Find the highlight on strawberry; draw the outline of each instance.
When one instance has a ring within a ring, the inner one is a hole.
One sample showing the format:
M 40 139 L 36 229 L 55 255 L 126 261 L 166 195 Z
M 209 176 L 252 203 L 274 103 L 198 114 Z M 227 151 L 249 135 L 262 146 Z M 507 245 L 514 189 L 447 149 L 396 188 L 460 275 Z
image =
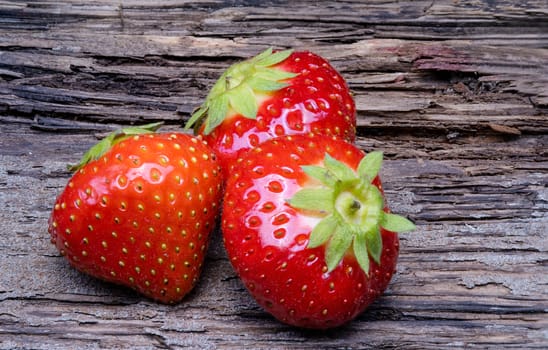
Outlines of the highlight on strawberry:
M 219 212 L 222 187 L 222 174 L 216 156 L 203 140 L 183 133 L 153 133 L 161 124 L 152 124 L 141 127 L 131 127 L 112 133 L 88 151 L 80 163 L 71 169 L 75 172 L 63 191 L 57 198 L 49 220 L 49 230 L 52 242 L 71 265 L 80 271 L 101 279 L 129 287 L 148 297 L 163 303 L 174 303 L 180 301 L 198 281 L 208 244 L 210 233 L 213 229 Z
M 230 163 L 235 162 L 237 152 L 243 149 L 250 149 L 271 138 L 287 135 L 312 133 L 338 136 L 350 142 L 355 140 L 356 115 L 355 104 L 346 82 L 336 69 L 325 59 L 311 52 L 286 50 L 274 51 L 270 48 L 254 57 L 232 65 L 225 71 L 214 85 L 203 103 L 192 115 L 186 124 L 186 128 L 193 127 L 196 133 L 200 134 L 217 153 L 223 169 L 228 170 Z

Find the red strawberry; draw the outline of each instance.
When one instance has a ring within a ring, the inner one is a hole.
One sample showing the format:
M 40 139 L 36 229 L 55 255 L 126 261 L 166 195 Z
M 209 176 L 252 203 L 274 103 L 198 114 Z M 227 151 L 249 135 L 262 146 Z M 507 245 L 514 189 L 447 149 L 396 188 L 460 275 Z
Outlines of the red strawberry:
M 397 232 L 412 230 L 415 226 L 403 217 L 389 213 L 385 203 L 380 181 L 377 175 L 382 161 L 381 152 L 373 152 L 364 157 L 364 153 L 350 143 L 327 136 L 296 135 L 270 140 L 241 156 L 231 170 L 231 175 L 226 184 L 222 221 L 225 246 L 233 266 L 247 288 L 260 305 L 279 320 L 295 326 L 310 328 L 327 328 L 339 326 L 356 317 L 385 290 L 395 269 L 399 246 Z
M 355 128 L 356 124 L 355 105 L 346 83 L 342 76 L 323 58 L 310 52 L 294 52 L 287 50 L 273 53 L 271 48 L 255 57 L 233 65 L 227 69 L 213 87 L 202 106 L 194 113 L 185 126 L 193 126 L 216 151 L 220 159 L 223 169 L 228 169 L 230 163 L 235 160 L 237 151 L 254 147 L 268 139 L 284 135 L 315 133 L 340 136 L 351 142 L 355 140 Z
M 90 150 L 56 202 L 50 218 L 49 230 L 52 242 L 76 269 L 101 279 L 130 287 L 151 298 L 164 303 L 173 303 L 182 299 L 193 287 L 199 276 L 208 242 L 209 233 L 213 228 L 220 205 L 222 185 L 221 170 L 211 149 L 200 139 L 182 133 L 160 134 L 142 134 L 150 131 L 142 128 L 129 128 L 111 135 Z

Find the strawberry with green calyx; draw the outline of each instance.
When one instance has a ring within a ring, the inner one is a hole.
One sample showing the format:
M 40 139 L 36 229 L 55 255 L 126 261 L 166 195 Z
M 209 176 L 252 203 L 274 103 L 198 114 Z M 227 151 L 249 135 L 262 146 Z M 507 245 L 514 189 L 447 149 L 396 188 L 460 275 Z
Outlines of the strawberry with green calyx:
M 215 155 L 203 140 L 181 133 L 153 133 L 160 125 L 153 124 L 142 127 L 127 128 L 109 135 L 90 150 L 79 164 L 74 167 L 76 171 L 56 201 L 49 222 L 49 230 L 52 242 L 66 259 L 78 270 L 104 280 L 127 286 L 161 303 L 174 303 L 180 301 L 193 287 L 199 278 L 210 234 L 215 224 L 215 219 L 219 211 L 222 187 L 221 170 Z
M 268 139 L 285 135 L 314 133 L 339 136 L 351 142 L 355 139 L 356 116 L 355 104 L 345 81 L 341 75 L 323 58 L 310 52 L 299 52 L 288 50 L 274 52 L 271 48 L 258 55 L 245 61 L 234 64 L 226 70 L 212 88 L 204 102 L 192 115 L 186 124 L 187 128 L 194 127 L 196 132 L 203 135 L 219 156 L 223 168 L 228 169 L 230 163 L 234 161 L 238 151 L 255 147 Z
M 339 139 L 323 136 L 298 135 L 269 140 L 253 150 L 241 153 L 227 180 L 222 219 L 223 236 L 228 255 L 236 271 L 252 295 L 264 309 L 283 322 L 304 328 L 329 328 L 339 326 L 355 318 L 385 290 L 395 270 L 399 247 L 397 232 L 411 231 L 415 227 L 410 221 L 400 216 L 389 213 L 378 175 L 382 160 L 381 152 L 372 152 L 366 156 L 356 147 Z

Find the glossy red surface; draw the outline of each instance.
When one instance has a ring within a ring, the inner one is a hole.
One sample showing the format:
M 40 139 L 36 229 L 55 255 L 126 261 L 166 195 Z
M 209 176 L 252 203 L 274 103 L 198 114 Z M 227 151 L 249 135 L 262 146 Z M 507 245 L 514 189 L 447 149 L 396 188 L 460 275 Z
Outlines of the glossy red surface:
M 382 230 L 383 249 L 380 266 L 371 260 L 369 276 L 362 272 L 351 250 L 347 253 L 339 265 L 331 272 L 327 272 L 324 246 L 312 249 L 307 248 L 310 232 L 322 217 L 316 213 L 306 213 L 290 207 L 286 201 L 304 186 L 318 186 L 301 170 L 300 165 L 320 165 L 326 152 L 355 169 L 364 154 L 357 148 L 343 141 L 333 141 L 328 137 L 293 136 L 291 142 L 280 140 L 266 142 L 257 149 L 249 152 L 232 169 L 226 185 L 222 226 L 226 249 L 235 269 L 252 295 L 263 308 L 281 321 L 302 327 L 319 328 L 335 327 L 351 320 L 364 310 L 387 286 L 395 269 L 399 246 L 397 234 Z M 381 186 L 378 177 L 374 183 Z
M 228 169 L 230 164 L 234 161 L 238 151 L 254 147 L 268 139 L 285 135 L 307 134 L 311 132 L 328 135 L 335 135 L 350 141 L 354 141 L 355 137 L 356 114 L 354 101 L 343 78 L 326 60 L 310 52 L 294 52 L 286 60 L 274 67 L 283 70 L 299 74 L 295 77 L 288 80 L 289 86 L 273 93 L 260 104 L 256 120 L 246 118 L 241 115 L 233 115 L 228 118 L 211 133 L 203 136 L 206 140 L 216 151 L 219 156 L 223 169 Z
M 157 134 L 130 138 L 116 145 L 105 155 L 76 172 L 57 200 L 50 219 L 50 230 L 52 241 L 71 264 L 81 271 L 105 280 L 125 285 L 161 302 L 173 302 L 181 299 L 194 285 L 199 275 L 207 246 L 208 237 L 215 224 L 215 218 L 219 210 L 222 185 L 220 169 L 211 150 L 200 141 L 185 134 Z

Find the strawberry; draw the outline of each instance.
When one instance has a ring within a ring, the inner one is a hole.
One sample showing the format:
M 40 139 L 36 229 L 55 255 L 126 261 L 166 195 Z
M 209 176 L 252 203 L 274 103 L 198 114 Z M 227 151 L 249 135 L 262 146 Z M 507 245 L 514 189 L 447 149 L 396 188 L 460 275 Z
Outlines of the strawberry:
M 270 48 L 255 57 L 235 64 L 226 70 L 212 88 L 204 102 L 193 114 L 186 124 L 187 128 L 193 126 L 215 150 L 219 157 L 223 169 L 228 169 L 230 163 L 234 161 L 238 150 L 252 148 L 268 139 L 282 135 L 305 134 L 312 132 L 320 134 L 337 135 L 351 142 L 355 139 L 356 116 L 355 105 L 345 80 L 324 58 L 310 52 L 294 52 L 290 50 L 274 52 Z
M 76 269 L 101 279 L 126 286 L 162 303 L 174 303 L 181 300 L 194 286 L 199 276 L 208 244 L 208 238 L 219 210 L 222 193 L 221 170 L 214 154 L 204 141 L 186 134 L 176 133 L 150 133 L 152 126 L 146 128 L 130 128 L 112 134 L 92 148 L 85 156 L 65 188 L 56 201 L 49 222 L 49 230 L 52 242 Z
M 382 152 L 372 152 L 365 156 L 361 150 L 342 140 L 326 136 L 295 135 L 269 140 L 252 150 L 243 153 L 232 168 L 226 184 L 223 208 L 222 227 L 225 246 L 232 265 L 250 293 L 263 308 L 281 321 L 299 327 L 324 329 L 339 326 L 356 317 L 384 291 L 394 273 L 399 250 L 399 243 L 397 233 L 414 229 L 414 225 L 407 219 L 390 213 L 386 205 L 380 179 L 377 175 L 382 161 Z

